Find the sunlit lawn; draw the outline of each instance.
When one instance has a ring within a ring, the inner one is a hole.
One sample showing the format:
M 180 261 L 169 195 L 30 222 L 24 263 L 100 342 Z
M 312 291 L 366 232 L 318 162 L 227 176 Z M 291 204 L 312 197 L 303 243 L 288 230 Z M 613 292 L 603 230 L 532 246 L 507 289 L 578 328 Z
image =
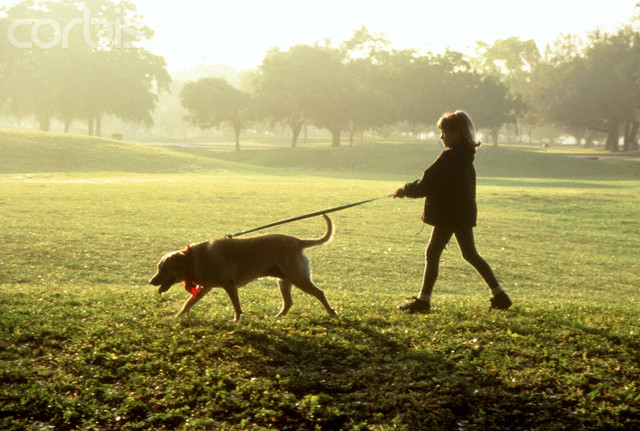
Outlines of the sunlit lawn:
M 638 288 L 640 284 L 637 203 L 640 196 L 640 183 L 635 179 L 605 180 L 555 178 L 479 177 L 480 217 L 476 235 L 479 251 L 488 260 L 516 304 L 508 312 L 488 312 L 489 293 L 478 275 L 461 258 L 454 241 L 445 253 L 429 316 L 407 316 L 394 308 L 418 291 L 429 229 L 420 230 L 420 200 L 382 200 L 332 215 L 337 228 L 333 243 L 309 250 L 315 279 L 341 317 L 332 321 L 315 299 L 294 290 L 294 305 L 287 318 L 273 319 L 281 303 L 275 280 L 258 281 L 240 291 L 246 318 L 238 325 L 231 324 L 232 308 L 224 291 L 215 291 L 179 322 L 171 317 L 188 295 L 179 284 L 162 297 L 147 283 L 161 254 L 193 242 L 236 232 L 287 217 L 389 193 L 404 181 L 419 175 L 420 171 L 378 179 L 376 174 L 341 175 L 336 169 L 323 174 L 262 168 L 252 175 L 247 169 L 161 175 L 149 173 L 36 173 L 31 176 L 9 174 L 0 181 L 0 381 L 0 426 L 7 429 L 195 429 L 580 429 L 634 428 L 640 426 Z M 322 219 L 316 218 L 272 229 L 303 237 L 319 237 L 325 231 Z

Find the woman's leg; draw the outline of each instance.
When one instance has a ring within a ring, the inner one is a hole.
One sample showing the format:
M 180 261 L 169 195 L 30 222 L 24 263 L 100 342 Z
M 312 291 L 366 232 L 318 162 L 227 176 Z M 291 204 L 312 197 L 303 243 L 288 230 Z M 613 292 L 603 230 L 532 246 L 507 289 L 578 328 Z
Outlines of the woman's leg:
M 443 228 L 433 227 L 429 242 L 425 253 L 426 261 L 421 291 L 418 297 L 414 297 L 411 302 L 399 306 L 396 308 L 413 313 L 426 313 L 430 311 L 430 297 L 438 275 L 439 267 L 439 261 L 443 250 L 453 234 L 452 230 Z
M 474 239 L 473 228 L 457 229 L 455 235 L 462 254 L 463 258 L 474 267 L 488 285 L 494 295 L 502 290 L 498 281 L 491 268 L 488 264 L 479 254 L 476 249 Z
M 426 261 L 420 296 L 419 298 L 425 301 L 429 300 L 439 273 L 439 265 L 441 254 L 454 233 L 451 229 L 439 227 L 433 227 L 427 248 L 425 254 Z
M 478 253 L 475 246 L 473 228 L 459 229 L 455 233 L 463 258 L 475 268 L 490 288 L 493 295 L 490 301 L 490 309 L 501 309 L 506 310 L 513 304 L 508 296 L 503 290 L 489 265 Z

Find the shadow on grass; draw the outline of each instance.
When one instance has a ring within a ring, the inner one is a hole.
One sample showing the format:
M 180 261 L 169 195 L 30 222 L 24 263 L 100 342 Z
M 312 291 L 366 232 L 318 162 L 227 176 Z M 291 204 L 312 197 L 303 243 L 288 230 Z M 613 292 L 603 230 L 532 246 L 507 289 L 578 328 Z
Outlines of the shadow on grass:
M 43 307 L 37 313 L 9 314 L 0 328 L 16 345 L 5 342 L 0 364 L 0 424 L 10 429 L 26 429 L 52 425 L 59 429 L 398 429 L 590 429 L 633 428 L 640 425 L 640 417 L 633 393 L 638 377 L 638 343 L 632 336 L 638 324 L 631 320 L 633 309 L 625 314 L 612 309 L 571 305 L 539 306 L 521 302 L 506 313 L 488 313 L 485 307 L 464 306 L 455 302 L 443 303 L 439 310 L 427 316 L 410 316 L 371 308 L 335 320 L 315 312 L 266 321 L 254 314 L 238 325 L 229 324 L 230 307 L 210 312 L 214 305 L 178 321 L 169 318 L 167 303 L 140 301 L 121 308 L 134 307 L 135 313 L 116 310 L 119 301 L 102 306 L 111 313 L 98 312 L 78 302 L 74 307 L 92 311 L 90 322 L 61 308 Z M 52 331 L 59 320 L 74 329 Z M 589 316 L 604 320 L 602 326 Z
M 392 327 L 388 320 L 375 318 L 342 318 L 340 322 L 324 321 L 307 329 L 298 327 L 292 332 L 276 330 L 258 331 L 241 327 L 234 330 L 235 341 L 245 353 L 236 358 L 238 365 L 250 372 L 253 379 L 264 379 L 275 383 L 272 389 L 292 394 L 299 401 L 295 410 L 289 413 L 288 423 L 331 429 L 353 428 L 360 424 L 394 424 L 401 427 L 424 427 L 434 429 L 463 429 L 467 427 L 477 429 L 528 429 L 553 423 L 559 426 L 575 423 L 575 417 L 566 414 L 575 404 L 547 394 L 547 388 L 556 386 L 552 380 L 515 384 L 506 380 L 495 361 L 503 361 L 481 346 L 462 344 L 458 341 L 432 344 L 399 335 L 397 327 Z M 307 406 L 311 399 L 316 403 L 314 408 Z M 500 355 L 508 355 L 509 351 L 500 351 Z

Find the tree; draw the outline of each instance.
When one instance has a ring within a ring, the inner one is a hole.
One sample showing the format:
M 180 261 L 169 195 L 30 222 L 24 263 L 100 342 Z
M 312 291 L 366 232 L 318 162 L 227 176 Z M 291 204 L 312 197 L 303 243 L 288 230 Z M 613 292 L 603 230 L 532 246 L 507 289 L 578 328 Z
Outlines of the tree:
M 122 89 L 113 96 L 106 107 L 107 111 L 117 116 L 124 121 L 139 122 L 148 125 L 152 124 L 151 113 L 155 108 L 159 92 L 168 91 L 171 79 L 166 69 L 166 64 L 164 58 L 155 55 L 143 49 L 137 48 L 124 50 L 115 50 L 111 52 L 106 60 L 107 68 L 107 76 L 112 80 L 110 88 L 118 86 Z
M 271 117 L 274 122 L 283 121 L 292 129 L 292 137 L 291 146 L 295 149 L 303 126 L 306 120 L 305 115 L 309 110 L 312 89 L 309 84 L 309 77 L 314 74 L 314 67 L 311 60 L 312 54 L 312 47 L 301 45 L 297 45 L 284 52 L 276 48 L 269 51 L 266 55 L 256 77 L 255 92 L 266 115 Z
M 541 60 L 541 55 L 534 40 L 521 41 L 518 37 L 511 37 L 506 39 L 495 41 L 493 45 L 482 42 L 476 42 L 476 55 L 469 60 L 480 72 L 498 79 L 508 87 L 510 99 L 515 102 L 513 116 L 516 126 L 516 132 L 519 138 L 521 132 L 520 128 L 521 119 L 530 124 L 535 123 L 536 119 L 534 115 L 529 115 L 531 73 L 539 64 Z
M 329 130 L 332 136 L 332 147 L 339 147 L 341 140 L 341 132 L 346 129 L 349 123 L 348 113 L 349 109 L 350 88 L 353 83 L 352 76 L 348 74 L 341 54 L 338 50 L 325 47 L 315 46 L 313 50 L 313 64 L 315 68 L 315 73 L 309 76 L 308 80 L 311 91 L 311 100 L 308 108 L 309 116 L 317 127 Z
M 638 71 L 640 67 L 640 35 L 627 26 L 621 29 L 615 34 L 596 32 L 592 33 L 588 44 L 581 46 L 563 40 L 549 51 L 547 60 L 535 71 L 534 80 L 536 104 L 546 119 L 577 133 L 589 129 L 605 133 L 607 137 L 605 148 L 611 151 L 619 151 L 620 128 L 625 128 L 625 149 L 630 149 L 635 147 L 640 99 L 640 83 Z
M 232 86 L 225 80 L 221 78 L 203 78 L 195 82 L 186 83 L 181 92 L 181 103 L 188 112 L 187 119 L 195 125 L 202 128 L 227 127 L 235 136 L 236 151 L 240 151 L 240 135 L 251 123 L 253 116 L 251 99 L 249 95 Z
M 395 82 L 395 105 L 399 120 L 408 122 L 413 129 L 419 124 L 431 124 L 446 110 L 456 106 L 455 102 L 451 99 L 450 68 L 431 55 L 416 57 L 411 53 L 403 53 L 393 59 L 391 65 L 391 73 Z
M 42 130 L 48 130 L 50 121 L 55 116 L 65 121 L 65 131 L 74 119 L 85 118 L 88 122 L 89 134 L 100 134 L 101 114 L 111 113 L 126 121 L 150 122 L 158 92 L 167 90 L 170 80 L 163 58 L 154 55 L 138 46 L 152 37 L 153 33 L 144 23 L 131 2 L 114 3 L 108 0 L 64 0 L 36 3 L 25 1 L 17 4 L 5 11 L 6 17 L 2 22 L 2 31 L 12 40 L 7 53 L 9 67 L 0 68 L 0 78 L 10 82 L 8 94 L 11 110 L 18 115 L 36 115 Z
M 507 122 L 512 120 L 511 112 L 515 103 L 508 93 L 508 87 L 496 78 L 488 75 L 482 75 L 472 70 L 472 66 L 461 53 L 454 51 L 447 51 L 440 55 L 430 54 L 418 57 L 405 52 L 391 60 L 391 72 L 397 85 L 395 103 L 400 119 L 406 121 L 413 127 L 419 124 L 432 124 L 443 112 L 458 109 L 464 109 L 469 112 L 478 128 L 490 129 L 495 144 L 497 143 L 498 129 Z
M 332 146 L 340 146 L 340 132 L 345 129 L 349 121 L 346 117 L 349 86 L 351 82 L 345 68 L 341 53 L 335 49 L 323 46 L 296 45 L 284 53 L 276 49 L 270 51 L 263 61 L 257 83 L 257 94 L 266 112 L 276 121 L 285 121 L 293 133 L 292 146 L 296 146 L 303 124 L 308 121 L 320 128 L 327 128 L 332 135 Z
M 0 32 L 7 41 L 3 45 L 2 61 L 3 65 L 0 78 L 5 88 L 5 94 L 10 111 L 19 116 L 34 114 L 40 125 L 40 129 L 44 131 L 49 130 L 50 119 L 55 115 L 56 109 L 55 99 L 58 93 L 55 80 L 59 75 L 61 61 L 53 50 L 46 50 L 37 48 L 27 49 L 25 45 L 20 46 L 18 42 L 29 40 L 31 31 L 25 25 L 16 27 L 14 23 L 18 23 L 33 19 L 41 19 L 46 16 L 44 11 L 35 9 L 31 4 L 24 2 L 4 10 L 6 17 L 0 21 L 1 25 Z M 50 40 L 52 36 L 51 28 L 47 28 L 43 26 L 37 34 L 41 40 Z
M 353 60 L 345 65 L 346 78 L 350 83 L 346 89 L 345 105 L 348 122 L 347 126 L 350 144 L 352 146 L 355 134 L 371 129 L 394 123 L 396 117 L 392 105 L 388 102 L 391 98 L 391 87 L 385 75 L 385 66 L 373 63 L 367 58 Z
M 628 27 L 619 30 L 614 36 L 598 32 L 592 33 L 592 44 L 585 54 L 586 66 L 582 72 L 586 72 L 585 84 L 598 84 L 590 88 L 590 94 L 599 108 L 600 120 L 594 119 L 593 123 L 601 130 L 606 130 L 608 136 L 606 146 L 608 150 L 617 151 L 621 126 L 625 130 L 623 150 L 637 148 L 636 136 L 638 128 L 638 111 L 640 103 L 640 35 Z
M 393 55 L 388 49 L 390 43 L 384 36 L 371 33 L 363 26 L 353 34 L 352 39 L 344 42 L 341 47 L 342 55 L 348 61 L 345 65 L 348 83 L 346 102 L 347 106 L 349 139 L 352 146 L 356 133 L 394 123 L 397 117 L 391 101 L 394 96 L 394 90 L 393 83 L 388 72 L 389 68 L 389 63 Z
M 463 88 L 466 93 L 465 97 L 466 101 L 461 103 L 462 109 L 467 109 L 472 115 L 477 130 L 488 130 L 494 145 L 498 146 L 499 131 L 504 125 L 515 121 L 515 117 L 514 113 L 518 104 L 514 97 L 509 92 L 509 87 L 494 76 L 490 75 L 480 75 L 476 73 L 459 73 L 453 78 L 467 82 L 459 84 L 457 88 Z
M 361 26 L 361 28 L 355 31 L 352 38 L 342 43 L 341 47 L 342 55 L 346 58 L 351 60 L 364 59 L 373 64 L 381 65 L 386 64 L 389 60 L 391 53 L 390 49 L 391 43 L 384 34 L 378 34 L 370 32 L 365 26 Z

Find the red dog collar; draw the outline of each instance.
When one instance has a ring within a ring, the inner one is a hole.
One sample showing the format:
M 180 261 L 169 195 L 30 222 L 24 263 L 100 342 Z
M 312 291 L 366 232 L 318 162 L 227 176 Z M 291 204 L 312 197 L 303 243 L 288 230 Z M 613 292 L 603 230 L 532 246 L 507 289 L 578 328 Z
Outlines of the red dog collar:
M 185 290 L 190 293 L 194 296 L 197 296 L 198 292 L 198 288 L 197 284 L 193 281 L 193 260 L 191 254 L 191 249 L 189 244 L 184 251 L 187 261 L 184 283 Z

